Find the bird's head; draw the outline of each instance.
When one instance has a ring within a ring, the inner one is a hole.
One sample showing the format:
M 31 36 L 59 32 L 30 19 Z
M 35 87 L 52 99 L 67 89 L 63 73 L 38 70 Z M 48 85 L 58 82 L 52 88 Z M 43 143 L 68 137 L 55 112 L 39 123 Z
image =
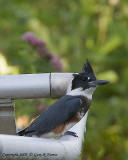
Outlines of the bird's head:
M 94 90 L 99 86 L 104 85 L 109 83 L 109 81 L 103 80 L 97 80 L 95 76 L 92 68 L 88 60 L 87 60 L 82 69 L 81 73 L 77 74 L 73 74 L 74 77 L 72 81 L 72 86 L 71 90 L 80 89 L 82 91 L 84 91 L 88 93 L 89 94 L 93 94 Z

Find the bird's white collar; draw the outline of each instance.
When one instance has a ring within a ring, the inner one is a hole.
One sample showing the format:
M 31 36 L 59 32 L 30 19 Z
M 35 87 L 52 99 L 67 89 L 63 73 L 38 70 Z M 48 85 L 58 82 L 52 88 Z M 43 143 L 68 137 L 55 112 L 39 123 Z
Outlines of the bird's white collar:
M 82 88 L 78 88 L 73 90 L 66 94 L 69 95 L 76 96 L 77 95 L 81 95 L 86 97 L 91 100 L 92 99 L 92 95 L 96 88 L 92 87 L 91 88 L 84 90 Z

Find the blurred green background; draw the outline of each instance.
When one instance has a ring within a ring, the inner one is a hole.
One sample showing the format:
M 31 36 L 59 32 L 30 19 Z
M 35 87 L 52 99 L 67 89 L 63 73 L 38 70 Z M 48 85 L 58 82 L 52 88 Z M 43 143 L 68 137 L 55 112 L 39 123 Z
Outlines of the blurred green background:
M 46 44 L 46 49 L 54 55 L 59 56 L 62 62 L 63 68 L 62 72 L 79 72 L 87 57 L 92 65 L 97 78 L 110 80 L 112 84 L 98 88 L 94 94 L 92 104 L 89 112 L 87 124 L 87 131 L 85 134 L 85 140 L 83 144 L 82 154 L 79 159 L 82 160 L 126 160 L 128 157 L 128 1 L 126 0 L 67 0 L 27 0 L 29 1 L 23 0 L 0 0 L 0 74 L 20 74 L 35 73 L 58 72 L 47 58 L 39 55 L 35 49 L 29 44 L 21 39 L 25 32 L 33 32 L 38 38 L 43 40 Z M 40 114 L 44 107 L 46 107 L 56 100 L 44 99 L 37 99 L 35 100 L 19 100 L 15 101 L 16 105 L 16 111 L 17 125 L 23 127 L 27 126 L 33 118 Z

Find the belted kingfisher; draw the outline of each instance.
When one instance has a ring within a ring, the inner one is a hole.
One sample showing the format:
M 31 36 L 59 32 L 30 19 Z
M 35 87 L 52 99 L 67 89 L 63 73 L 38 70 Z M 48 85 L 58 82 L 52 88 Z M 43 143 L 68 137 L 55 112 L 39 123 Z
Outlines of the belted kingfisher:
M 68 93 L 53 104 L 50 106 L 39 116 L 26 128 L 18 133 L 19 136 L 37 137 L 50 138 L 55 138 L 65 134 L 71 135 L 77 137 L 76 133 L 68 131 L 71 128 L 83 118 L 85 114 L 88 110 L 90 106 L 92 98 L 92 95 L 96 88 L 101 85 L 108 84 L 109 82 L 110 81 L 101 80 L 97 80 L 94 74 L 91 66 L 88 60 L 87 60 L 82 69 L 81 73 L 75 74 L 73 74 L 73 78 L 71 82 L 70 88 L 68 89 Z

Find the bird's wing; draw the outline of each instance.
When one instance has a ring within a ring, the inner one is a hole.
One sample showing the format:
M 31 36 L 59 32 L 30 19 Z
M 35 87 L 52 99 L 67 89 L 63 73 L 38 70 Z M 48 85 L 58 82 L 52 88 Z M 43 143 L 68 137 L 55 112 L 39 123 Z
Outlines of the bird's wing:
M 46 133 L 50 131 L 54 128 L 61 124 L 62 124 L 72 118 L 75 113 L 80 109 L 82 102 L 80 98 L 79 97 L 66 95 L 67 96 L 65 96 L 61 98 L 52 105 L 47 108 L 42 114 L 35 119 L 32 123 L 25 131 L 27 133 L 31 133 L 31 132 L 35 133 L 36 132 L 38 134 L 42 134 Z

